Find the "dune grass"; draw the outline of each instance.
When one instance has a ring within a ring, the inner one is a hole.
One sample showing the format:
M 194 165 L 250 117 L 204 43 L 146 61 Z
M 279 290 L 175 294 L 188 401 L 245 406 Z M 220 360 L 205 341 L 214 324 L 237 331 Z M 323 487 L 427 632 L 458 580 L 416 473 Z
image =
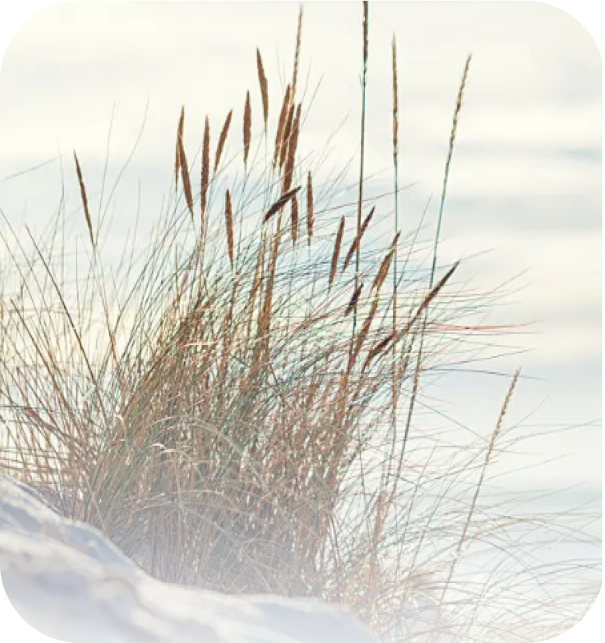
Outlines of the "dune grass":
M 385 213 L 383 200 L 364 196 L 364 116 L 357 202 L 335 206 L 312 161 L 299 153 L 306 107 L 296 92 L 301 43 L 302 12 L 299 17 L 292 74 L 279 104 L 271 103 L 261 52 L 257 50 L 258 93 L 247 89 L 242 111 L 230 110 L 222 124 L 205 123 L 199 163 L 188 164 L 187 111 L 181 111 L 176 130 L 173 197 L 144 254 L 134 256 L 143 243 L 136 238 L 116 273 L 106 265 L 87 191 L 85 159 L 73 158 L 89 246 L 68 253 L 60 216 L 44 241 L 14 233 L 5 218 L 2 235 L 6 254 L 0 329 L 1 471 L 53 492 L 52 499 L 64 514 L 96 525 L 149 573 L 162 580 L 235 593 L 272 593 L 345 603 L 384 641 L 424 641 L 446 631 L 465 640 L 537 640 L 564 630 L 580 619 L 594 598 L 594 588 L 575 580 L 582 563 L 541 564 L 538 553 L 544 542 L 582 539 L 583 523 L 559 515 L 515 517 L 507 508 L 482 506 L 481 493 L 492 458 L 521 439 L 504 424 L 519 374 L 511 374 L 489 439 L 476 438 L 463 448 L 443 442 L 439 435 L 414 434 L 423 380 L 437 364 L 448 364 L 448 349 L 482 333 L 475 311 L 493 296 L 464 290 L 456 281 L 457 264 L 441 266 L 438 261 L 439 231 L 470 59 L 466 61 L 456 102 L 436 233 L 428 270 L 411 270 L 410 257 L 419 250 L 419 231 L 399 229 L 397 54 L 393 40 L 393 208 Z M 486 547 L 501 562 L 473 575 L 462 564 L 472 545 Z M 434 608 L 425 632 L 407 634 L 402 617 L 418 603 Z M 373 224 L 393 215 L 393 232 L 380 249 L 366 241 Z M 368 4 L 363 3 L 363 100 L 368 59 Z

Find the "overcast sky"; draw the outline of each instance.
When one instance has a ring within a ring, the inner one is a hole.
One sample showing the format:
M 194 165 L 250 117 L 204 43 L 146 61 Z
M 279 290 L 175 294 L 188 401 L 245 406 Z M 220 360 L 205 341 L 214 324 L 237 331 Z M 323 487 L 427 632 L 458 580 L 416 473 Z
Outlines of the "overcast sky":
M 461 275 L 476 287 L 491 288 L 528 269 L 498 320 L 536 322 L 533 334 L 514 339 L 516 344 L 533 352 L 500 362 L 498 370 L 512 372 L 517 365 L 537 381 L 524 380 L 510 418 L 519 420 L 541 405 L 526 422 L 534 428 L 591 422 L 594 428 L 549 440 L 544 457 L 571 454 L 565 462 L 543 469 L 542 474 L 562 484 L 585 481 L 598 486 L 601 473 L 601 125 L 602 111 L 601 58 L 595 43 L 582 25 L 560 10 L 541 3 L 424 3 L 371 3 L 367 163 L 376 193 L 390 189 L 390 43 L 394 31 L 398 40 L 401 119 L 401 182 L 412 186 L 402 194 L 401 209 L 415 222 L 431 194 L 428 225 L 434 226 L 454 103 L 466 54 L 474 54 L 451 173 L 443 230 L 442 263 L 468 257 Z M 257 45 L 262 51 L 270 87 L 272 121 L 291 65 L 298 4 L 294 3 L 78 3 L 59 4 L 32 17 L 14 36 L 4 56 L 0 76 L 0 205 L 11 221 L 42 229 L 59 203 L 62 169 L 71 172 L 71 150 L 75 148 L 85 169 L 92 200 L 98 193 L 110 126 L 114 112 L 109 171 L 114 177 L 134 146 L 148 105 L 143 139 L 114 200 L 120 235 L 132 222 L 139 184 L 145 211 L 152 222 L 160 216 L 160 201 L 170 190 L 175 130 L 181 105 L 187 106 L 186 139 L 193 152 L 201 140 L 204 116 L 208 114 L 215 133 L 231 107 L 240 121 L 246 89 L 251 91 L 256 116 L 260 114 L 255 55 Z M 356 156 L 359 144 L 360 2 L 304 3 L 301 84 L 315 98 L 304 127 L 305 153 L 322 153 L 330 136 L 337 134 L 326 171 Z M 473 428 L 491 430 L 508 383 L 505 379 L 461 376 L 447 384 L 448 412 Z M 73 209 L 79 206 L 75 184 L 66 182 Z M 41 169 L 14 177 L 25 169 L 46 163 Z M 357 168 L 355 161 L 348 180 L 353 185 Z

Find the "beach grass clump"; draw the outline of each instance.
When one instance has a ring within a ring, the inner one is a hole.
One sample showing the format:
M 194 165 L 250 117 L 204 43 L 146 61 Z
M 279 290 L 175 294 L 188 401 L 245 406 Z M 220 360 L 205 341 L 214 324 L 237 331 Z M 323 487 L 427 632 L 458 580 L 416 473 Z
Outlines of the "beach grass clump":
M 424 640 L 443 629 L 478 640 L 519 640 L 529 618 L 511 588 L 521 582 L 557 597 L 552 610 L 532 621 L 535 632 L 551 634 L 565 618 L 578 620 L 588 603 L 566 576 L 554 591 L 550 584 L 561 570 L 536 570 L 533 555 L 540 544 L 516 543 L 515 558 L 478 581 L 469 581 L 461 559 L 472 543 L 486 545 L 499 554 L 515 542 L 514 528 L 536 529 L 533 520 L 486 514 L 480 496 L 490 464 L 507 445 L 518 443 L 504 424 L 519 373 L 512 374 L 491 438 L 460 445 L 444 443 L 439 433 L 416 432 L 424 378 L 469 341 L 468 363 L 479 357 L 471 342 L 482 331 L 476 308 L 492 295 L 466 292 L 456 280 L 458 263 L 441 266 L 438 261 L 439 229 L 470 59 L 466 60 L 455 108 L 435 242 L 418 241 L 418 230 L 401 230 L 398 218 L 398 121 L 396 47 L 393 40 L 393 135 L 394 187 L 389 207 L 366 186 L 363 161 L 364 122 L 361 127 L 361 164 L 356 201 L 333 205 L 328 184 L 300 151 L 307 107 L 296 91 L 301 47 L 302 12 L 298 22 L 292 78 L 279 95 L 265 71 L 261 50 L 256 50 L 258 93 L 247 88 L 242 111 L 230 110 L 220 125 L 205 119 L 199 160 L 189 165 L 186 108 L 178 117 L 171 200 L 146 249 L 115 267 L 106 265 L 88 194 L 85 160 L 74 154 L 74 168 L 88 240 L 87 248 L 67 253 L 58 223 L 44 241 L 13 231 L 5 219 L 2 237 L 6 258 L 0 327 L 1 471 L 47 490 L 60 512 L 98 527 L 145 570 L 161 580 L 234 593 L 271 593 L 345 603 L 384 641 Z M 435 617 L 415 639 L 403 630 L 411 604 L 423 599 Z M 393 216 L 394 225 L 382 248 L 368 242 L 368 232 Z M 364 96 L 368 53 L 368 6 L 364 3 L 363 38 Z M 414 259 L 428 249 L 431 260 L 423 269 Z M 549 521 L 541 516 L 540 534 L 549 534 Z M 495 628 L 494 605 L 502 611 Z

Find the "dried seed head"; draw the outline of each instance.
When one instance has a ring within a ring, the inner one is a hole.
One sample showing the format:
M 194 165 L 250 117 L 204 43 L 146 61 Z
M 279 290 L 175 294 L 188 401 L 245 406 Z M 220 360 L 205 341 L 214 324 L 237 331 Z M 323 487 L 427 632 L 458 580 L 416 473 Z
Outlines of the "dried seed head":
M 78 158 L 75 149 L 73 153 L 76 168 L 76 172 L 79 185 L 82 203 L 86 222 L 89 234 L 91 245 L 94 250 L 95 244 L 94 238 L 91 218 L 89 210 L 87 195 L 82 173 Z
M 181 166 L 180 147 L 179 141 L 182 141 L 183 136 L 184 124 L 184 118 L 185 114 L 184 110 L 184 106 L 182 106 L 178 125 L 177 130 L 177 135 L 175 157 L 175 188 L 178 187 L 178 178 Z
M 374 358 L 386 350 L 395 337 L 395 333 L 391 332 L 391 333 L 378 343 L 370 350 L 362 368 L 364 372 Z
M 379 301 L 378 296 L 375 296 L 371 309 L 358 336 L 357 336 L 354 350 L 350 353 L 348 364 L 348 371 L 351 371 L 353 367 L 369 333 L 370 326 L 377 311 Z
M 397 63 L 397 59 L 396 38 L 393 34 L 392 49 L 392 99 L 393 105 L 392 109 L 393 113 L 393 132 L 392 136 L 393 146 L 393 152 L 395 164 L 397 164 L 398 148 L 398 86 Z
M 373 288 L 375 288 L 378 293 L 388 273 L 391 263 L 396 251 L 396 246 L 400 233 L 398 232 L 395 237 L 393 241 L 391 249 L 384 259 L 380 267 L 376 277 L 373 284 Z
M 247 90 L 244 112 L 243 129 L 244 153 L 244 165 L 247 166 L 251 137 L 251 111 L 250 94 Z
M 366 217 L 360 229 L 358 234 L 355 238 L 346 256 L 345 261 L 343 265 L 342 271 L 344 272 L 346 269 L 355 252 L 360 245 L 361 239 L 367 228 L 374 214 L 375 210 L 375 205 Z
M 307 234 L 308 244 L 310 245 L 313 236 L 314 218 L 314 209 L 313 192 L 311 172 L 308 172 L 307 179 L 307 189 L 306 193 L 307 201 Z
M 497 423 L 492 435 L 486 456 L 486 463 L 490 460 L 496 440 L 501 429 L 504 418 L 506 414 L 520 374 L 520 369 L 517 369 L 513 377 L 503 404 L 501 408 Z
M 369 19 L 368 2 L 364 0 L 363 5 L 363 61 L 364 69 L 367 65 L 368 57 L 368 33 Z
M 290 106 L 290 91 L 291 93 L 290 85 L 288 85 L 285 92 L 280 113 L 276 134 L 274 155 L 273 162 L 273 168 L 275 169 L 281 153 L 281 148 L 285 125 Z
M 181 177 L 187 205 L 192 217 L 194 216 L 193 209 L 193 199 L 186 155 L 182 138 L 178 139 L 180 165 Z
M 457 130 L 459 116 L 461 109 L 470 66 L 472 55 L 468 54 L 465 64 L 457 98 L 452 127 L 450 138 L 450 150 L 452 149 L 455 141 Z
M 289 137 L 287 158 L 285 166 L 283 191 L 288 191 L 292 183 L 298 139 L 301 113 L 301 106 L 299 103 L 296 114 Z
M 295 98 L 297 79 L 300 55 L 301 41 L 302 24 L 303 10 L 301 5 L 299 11 L 297 27 L 295 54 L 293 69 L 292 84 L 292 93 L 291 97 L 292 103 Z
M 345 216 L 343 215 L 340 221 L 337 233 L 333 252 L 332 256 L 330 273 L 329 278 L 329 289 L 330 291 L 336 272 L 337 268 L 337 264 L 344 231 L 345 221 Z
M 300 189 L 300 186 L 285 193 L 274 203 L 270 207 L 266 212 L 263 218 L 263 223 L 265 223 L 273 216 L 284 207 L 293 196 L 295 196 Z
M 345 311 L 345 317 L 349 315 L 354 308 L 355 308 L 363 288 L 363 283 L 361 283 L 355 290 L 349 302 Z
M 298 238 L 299 215 L 298 208 L 298 200 L 295 194 L 291 201 L 291 233 L 293 245 L 295 245 Z
M 201 226 L 203 231 L 207 202 L 207 197 L 209 182 L 210 135 L 209 119 L 206 115 L 203 139 L 202 154 L 201 179 L 200 197 L 201 205 Z
M 220 161 L 228 133 L 232 116 L 233 110 L 231 110 L 228 114 L 226 118 L 218 140 L 216 152 L 215 155 L 214 170 L 215 174 L 219 166 Z
M 225 213 L 226 227 L 228 251 L 231 265 L 233 270 L 234 264 L 234 246 L 233 223 L 232 203 L 229 190 L 227 189 L 225 199 Z
M 290 140 L 291 133 L 294 120 L 295 108 L 293 103 L 289 108 L 287 117 L 285 122 L 280 148 L 279 163 L 279 167 L 283 168 L 285 162 Z
M 263 66 L 261 54 L 257 47 L 257 67 L 263 110 L 263 117 L 265 133 L 267 132 L 268 114 L 268 109 L 269 105 L 268 100 L 268 86 L 266 77 Z
M 376 345 L 370 352 L 367 357 L 362 370 L 365 370 L 373 359 L 387 348 L 391 341 L 396 341 L 407 334 L 433 299 L 434 299 L 450 278 L 460 263 L 456 262 L 446 274 L 439 282 L 427 295 L 424 299 L 414 315 L 408 322 L 403 329 L 396 333 L 392 332 L 383 340 Z

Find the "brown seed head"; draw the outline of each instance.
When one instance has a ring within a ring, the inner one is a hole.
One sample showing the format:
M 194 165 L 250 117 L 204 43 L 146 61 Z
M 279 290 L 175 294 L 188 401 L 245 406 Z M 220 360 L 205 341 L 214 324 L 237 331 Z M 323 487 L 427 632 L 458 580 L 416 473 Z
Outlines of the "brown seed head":
M 269 105 L 268 100 L 268 86 L 260 51 L 257 47 L 257 67 L 263 110 L 263 117 L 265 133 L 267 132 L 268 114 L 268 109 Z
M 214 174 L 217 171 L 227 137 L 229 129 L 232 116 L 233 110 L 230 110 L 226 118 L 219 137 L 218 141 L 215 155 L 214 168 Z
M 244 151 L 244 165 L 247 166 L 251 137 L 251 111 L 250 94 L 247 90 L 244 112 L 243 129 Z

